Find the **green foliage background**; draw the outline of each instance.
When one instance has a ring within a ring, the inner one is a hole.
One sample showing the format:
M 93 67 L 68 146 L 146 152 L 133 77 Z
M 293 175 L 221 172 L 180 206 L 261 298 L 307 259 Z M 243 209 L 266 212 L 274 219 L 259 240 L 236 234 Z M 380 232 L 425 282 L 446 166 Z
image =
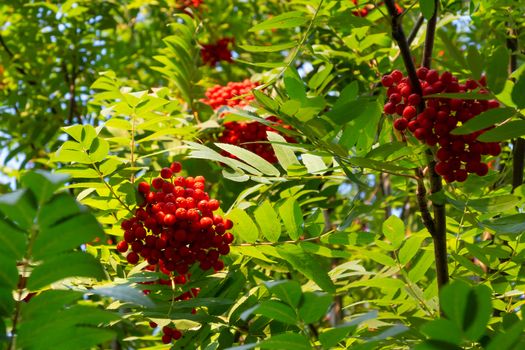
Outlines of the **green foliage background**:
M 470 176 L 465 183 L 446 184 L 443 190 L 430 196 L 431 202 L 446 205 L 449 284 L 438 292 L 433 242 L 422 221 L 415 193 L 419 179 L 413 170 L 427 167 L 426 147 L 410 136 L 405 142 L 382 111 L 386 93 L 379 83 L 382 75 L 396 69 L 405 70 L 384 4 L 358 1 L 370 11 L 366 17 L 355 16 L 356 5 L 350 0 L 205 1 L 197 8 L 181 8 L 177 1 L 151 0 L 107 1 L 34 1 L 0 0 L 0 149 L 2 180 L 0 203 L 0 349 L 279 349 L 520 349 L 525 347 L 523 308 L 525 301 L 524 186 L 513 181 L 513 169 L 523 172 L 516 157 L 518 141 L 525 134 L 524 3 L 518 0 L 400 1 L 405 32 L 417 27 L 418 17 L 428 18 L 439 7 L 433 68 L 450 71 L 461 80 L 487 75 L 489 95 L 502 105 L 488 116 L 504 123 L 485 135 L 503 144 L 503 154 L 492 159 L 492 169 L 486 177 Z M 211 196 L 220 199 L 222 212 L 234 222 L 235 240 L 223 271 L 217 273 L 192 271 L 191 282 L 183 286 L 142 285 L 159 277 L 160 273 L 141 271 L 145 264 L 130 267 L 114 245 L 123 235 L 120 224 L 136 206 L 136 181 L 149 180 L 173 160 L 183 162 L 185 176 L 206 175 Z M 224 120 L 263 120 L 273 114 L 294 128 L 287 132 L 299 141 L 291 144 L 276 132 L 267 136 L 279 160 L 277 164 L 216 141 Z M 207 87 L 247 79 L 262 83 L 249 110 L 235 110 L 224 119 L 201 101 Z M 221 62 L 213 68 L 201 62 L 200 47 L 226 37 L 234 38 L 234 63 Z M 169 346 L 161 344 L 159 330 L 148 327 L 151 320 L 161 327 L 173 322 L 185 335 Z M 410 47 L 416 62 L 421 61 L 426 29 L 425 24 L 415 32 Z M 195 287 L 202 288 L 197 299 L 173 302 L 172 297 Z M 481 121 L 469 124 L 468 132 L 488 126 Z M 236 160 L 220 155 L 223 149 L 237 156 Z

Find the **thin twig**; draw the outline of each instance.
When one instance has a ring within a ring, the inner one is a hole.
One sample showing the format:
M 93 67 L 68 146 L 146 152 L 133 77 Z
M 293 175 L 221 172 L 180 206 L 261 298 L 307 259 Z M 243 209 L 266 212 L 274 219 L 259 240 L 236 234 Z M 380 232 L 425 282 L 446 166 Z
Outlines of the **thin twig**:
M 412 29 L 408 36 L 407 41 L 409 46 L 411 46 L 421 27 L 424 21 L 424 19 L 423 15 L 420 15 L 416 21 L 413 28 Z

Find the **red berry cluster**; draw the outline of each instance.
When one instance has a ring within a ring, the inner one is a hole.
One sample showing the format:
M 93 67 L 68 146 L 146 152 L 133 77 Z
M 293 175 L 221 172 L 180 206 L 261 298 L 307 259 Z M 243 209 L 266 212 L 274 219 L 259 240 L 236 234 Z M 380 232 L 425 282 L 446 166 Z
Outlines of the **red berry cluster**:
M 271 126 L 267 126 L 261 123 L 255 122 L 226 122 L 224 125 L 225 129 L 219 139 L 220 142 L 241 146 L 250 151 L 257 154 L 272 164 L 278 161 L 270 144 L 266 143 L 260 143 L 260 141 L 267 141 L 267 131 L 277 132 Z M 292 128 L 288 125 L 284 125 L 281 120 L 273 116 L 265 119 L 278 124 L 283 128 L 290 129 Z M 289 142 L 295 142 L 295 139 L 288 136 L 284 135 L 285 139 Z M 235 159 L 235 156 L 227 152 L 222 152 L 222 154 Z
M 370 10 L 374 8 L 374 5 L 364 5 L 366 6 L 360 9 L 359 7 L 358 0 L 352 0 L 353 4 L 358 8 L 351 13 L 355 16 L 361 17 L 365 17 L 369 14 L 369 8 Z M 399 5 L 396 2 L 395 7 L 396 9 L 398 14 L 400 14 L 403 12 L 403 8 Z M 380 2 L 379 5 L 380 6 L 384 4 L 383 2 Z
M 166 326 L 165 325 L 162 329 L 163 334 L 162 339 L 163 344 L 167 344 L 171 343 L 172 339 L 174 340 L 178 340 L 182 337 L 182 333 L 174 327 Z M 157 328 L 158 325 L 154 322 L 149 322 L 149 326 L 152 328 Z
M 351 12 L 355 16 L 362 17 L 366 17 L 368 14 L 368 8 L 364 7 L 359 9 L 358 0 L 352 0 L 353 4 L 355 5 L 357 9 Z
M 204 1 L 202 0 L 177 0 L 176 2 L 179 8 L 184 9 L 182 8 L 191 7 L 198 8 Z
M 220 61 L 232 62 L 232 57 L 230 49 L 230 43 L 233 44 L 234 42 L 234 38 L 223 38 L 212 44 L 203 44 L 200 52 L 202 60 L 204 63 L 210 66 L 215 66 Z
M 124 240 L 117 244 L 117 251 L 125 254 L 131 246 L 131 251 L 125 257 L 130 264 L 138 264 L 141 255 L 150 265 L 158 264 L 161 271 L 171 273 L 176 272 L 180 275 L 185 275 L 193 264 L 198 262 L 201 269 L 206 270 L 213 268 L 217 270 L 223 269 L 224 263 L 219 259 L 220 255 L 225 255 L 229 253 L 230 249 L 229 245 L 234 239 L 233 235 L 226 231 L 231 229 L 233 225 L 232 221 L 213 214 L 219 207 L 219 200 L 211 199 L 205 190 L 205 180 L 203 176 L 192 177 L 172 176 L 181 171 L 181 163 L 175 162 L 168 168 L 163 168 L 160 173 L 161 177 L 154 178 L 151 185 L 147 182 L 140 182 L 137 189 L 144 197 L 144 201 L 137 208 L 133 217 L 122 222 L 121 226 L 124 231 Z
M 436 156 L 438 162 L 435 167 L 436 172 L 441 175 L 448 182 L 456 181 L 461 182 L 465 181 L 470 173 L 475 173 L 480 176 L 486 175 L 488 171 L 488 165 L 480 160 L 482 155 L 491 155 L 496 156 L 502 151 L 499 143 L 487 143 L 476 140 L 487 129 L 464 135 L 452 135 L 451 132 L 460 124 L 489 109 L 498 107 L 499 103 L 494 100 L 466 100 L 454 98 L 425 98 L 424 103 L 425 109 L 418 114 L 417 109 L 422 100 L 422 96 L 413 92 L 410 81 L 399 70 L 395 70 L 390 74 L 382 77 L 382 85 L 388 88 L 387 93 L 389 101 L 384 107 L 384 112 L 391 115 L 395 114 L 402 116 L 394 121 L 394 127 L 401 132 L 407 129 L 419 140 L 431 146 L 438 145 Z M 482 87 L 486 84 L 484 77 L 480 81 L 468 80 L 463 85 L 447 70 L 440 75 L 436 70 L 421 67 L 416 71 L 423 91 L 423 96 L 440 93 L 460 93 L 481 88 L 480 93 L 487 93 Z
M 257 154 L 271 163 L 276 163 L 277 159 L 271 145 L 267 143 L 261 143 L 267 141 L 267 131 L 272 131 L 276 132 L 276 130 L 259 122 L 224 122 L 225 129 L 219 139 L 220 142 L 240 146 Z M 201 100 L 215 109 L 225 106 L 235 107 L 242 107 L 248 105 L 254 98 L 250 91 L 259 84 L 246 80 L 242 82 L 231 82 L 224 86 L 215 86 L 209 89 L 206 93 L 207 100 Z M 282 124 L 282 121 L 275 117 L 270 117 L 265 120 L 279 124 L 281 128 L 291 129 L 290 126 Z M 236 157 L 227 152 L 222 152 L 222 154 L 235 159 Z M 288 142 L 295 142 L 294 138 L 284 136 Z M 244 95 L 242 99 L 237 96 Z
M 258 86 L 258 83 L 252 82 L 248 79 L 241 82 L 229 82 L 226 86 L 216 85 L 208 89 L 205 94 L 206 98 L 201 101 L 216 110 L 223 106 L 236 107 L 240 107 L 247 106 L 250 102 L 254 100 L 254 96 L 251 94 L 251 90 Z M 239 98 L 239 96 L 243 96 L 243 98 Z

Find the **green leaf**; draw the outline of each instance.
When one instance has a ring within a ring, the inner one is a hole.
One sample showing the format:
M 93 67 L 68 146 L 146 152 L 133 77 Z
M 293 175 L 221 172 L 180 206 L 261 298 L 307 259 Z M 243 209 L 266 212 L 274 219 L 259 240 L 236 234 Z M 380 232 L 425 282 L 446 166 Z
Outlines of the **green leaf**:
M 329 76 L 332 71 L 334 67 L 332 63 L 327 63 L 319 69 L 310 79 L 308 83 L 308 86 L 313 90 L 314 90 L 321 86 Z
M 97 163 L 102 161 L 105 160 L 109 152 L 109 143 L 104 139 L 97 137 L 92 142 L 88 151 L 89 156 L 92 161 L 92 162 Z
M 417 253 L 420 250 L 422 242 L 424 241 L 425 237 L 419 236 L 411 236 L 406 240 L 399 251 L 398 255 L 400 263 L 404 265 L 408 263 Z
M 301 155 L 301 159 L 306 167 L 309 173 L 316 174 L 324 172 L 328 171 L 327 170 L 326 164 L 324 162 L 322 157 L 306 153 Z
M 297 240 L 303 231 L 303 218 L 302 214 L 301 209 L 294 197 L 289 197 L 279 208 L 279 213 L 284 224 L 287 233 L 292 240 Z
M 10 258 L 14 260 L 20 260 L 24 254 L 26 249 L 27 237 L 26 233 L 22 231 L 17 228 L 11 223 L 7 221 L 0 218 L 0 255 L 4 255 L 5 257 Z
M 473 288 L 464 282 L 460 281 L 456 281 L 447 285 L 441 290 L 440 297 L 440 303 L 441 307 L 447 316 L 458 328 L 462 330 L 467 338 L 473 341 L 477 340 L 485 333 L 486 327 L 491 315 L 492 310 L 491 301 L 491 291 L 488 287 L 481 285 Z
M 374 310 L 351 320 L 351 321 L 337 326 L 337 327 L 326 330 L 319 334 L 319 339 L 324 348 L 329 349 L 333 348 L 341 341 L 358 325 L 363 322 L 368 320 L 377 318 L 378 312 Z
M 311 350 L 312 348 L 307 338 L 302 335 L 295 333 L 284 333 L 272 337 L 261 342 L 257 345 L 262 349 L 271 349 L 282 350 L 286 349 L 301 350 Z
M 493 126 L 498 123 L 500 123 L 515 115 L 516 111 L 512 108 L 498 108 L 494 109 L 491 109 L 481 113 L 468 121 L 462 125 L 452 130 L 451 134 L 456 135 L 465 135 L 470 134 L 476 131 L 481 130 Z
M 475 45 L 470 45 L 468 48 L 467 58 L 467 62 L 472 73 L 472 77 L 477 80 L 481 78 L 484 68 L 484 62 L 483 58 L 480 54 Z
M 89 290 L 90 293 L 103 296 L 112 298 L 118 300 L 128 302 L 133 304 L 150 308 L 154 307 L 154 303 L 141 291 L 126 285 L 113 285 L 115 286 L 101 287 L 97 287 L 93 289 Z
M 35 195 L 40 205 L 50 199 L 54 192 L 58 189 L 67 181 L 69 177 L 67 174 L 55 173 L 39 170 L 35 170 L 24 174 L 21 178 L 22 186 L 29 188 Z
M 82 212 L 85 208 L 81 207 L 75 199 L 65 192 L 57 194 L 48 202 L 40 208 L 39 214 L 37 220 L 40 230 L 42 230 L 47 227 L 57 224 L 57 223 Z
M 86 213 L 74 216 L 51 227 L 43 228 L 39 233 L 34 243 L 33 250 L 33 256 L 37 259 L 44 259 L 51 256 L 77 248 L 82 244 L 91 242 L 97 237 L 103 239 L 104 233 L 98 221 L 89 213 Z
M 27 230 L 31 228 L 36 213 L 34 199 L 29 191 L 22 189 L 6 194 L 0 196 L 0 210 L 7 218 L 20 227 Z
M 424 342 L 419 344 L 414 347 L 414 350 L 461 350 L 465 348 L 450 343 L 445 341 L 437 340 L 428 340 Z
M 2 336 L 8 333 L 2 333 L 3 329 L 5 331 L 2 327 L 3 316 L 8 317 L 12 316 L 12 312 L 15 306 L 15 302 L 13 298 L 13 292 L 12 288 L 8 287 L 0 286 L 0 345 L 2 342 Z
M 493 309 L 491 303 L 492 292 L 489 287 L 482 285 L 478 285 L 471 290 L 469 297 L 469 302 L 467 316 L 464 322 L 464 331 L 466 338 L 473 341 L 477 341 L 485 334 L 487 325 L 491 317 Z
M 486 350 L 512 350 L 519 349 L 518 344 L 522 339 L 525 326 L 525 322 L 521 321 L 514 324 L 508 329 L 503 332 L 499 332 L 493 337 L 491 341 L 486 348 Z
M 456 324 L 449 320 L 445 319 L 437 319 L 426 323 L 421 327 L 421 332 L 426 335 L 433 340 L 443 341 L 457 345 L 460 345 L 462 341 L 462 331 Z
M 331 296 L 325 293 L 313 292 L 307 292 L 303 294 L 303 300 L 301 305 L 299 309 L 299 317 L 307 324 L 313 323 L 319 321 L 322 317 L 326 315 L 331 304 L 333 300 Z
M 258 155 L 245 149 L 238 146 L 224 143 L 215 143 L 215 145 L 229 153 L 233 154 L 235 156 L 258 170 L 264 174 L 271 176 L 280 176 L 279 170 L 266 160 Z
M 281 232 L 281 224 L 279 218 L 277 214 L 268 200 L 266 200 L 254 210 L 254 215 L 257 223 L 262 232 L 263 236 L 271 242 L 278 242 Z
M 18 283 L 19 278 L 17 269 L 16 260 L 0 254 L 0 287 L 8 287 L 12 289 L 15 289 Z
M 250 246 L 232 246 L 231 249 L 232 253 L 236 253 L 241 255 L 242 256 L 247 256 L 251 257 L 270 263 L 275 263 L 275 261 L 270 259 L 265 255 L 264 255 L 258 247 Z
M 513 215 L 501 217 L 481 222 L 482 226 L 489 228 L 493 230 L 498 234 L 516 234 L 525 231 L 525 214 L 520 213 Z
M 243 210 L 239 208 L 235 208 L 226 216 L 233 221 L 234 225 L 231 231 L 233 235 L 240 238 L 244 241 L 249 243 L 253 243 L 257 240 L 259 235 L 257 226 L 249 215 Z
M 330 293 L 335 293 L 335 287 L 326 270 L 321 265 L 318 257 L 307 253 L 302 249 L 295 245 L 287 245 L 277 248 L 279 254 L 294 268 L 308 278 L 312 280 L 321 288 Z
M 494 94 L 500 93 L 503 89 L 508 76 L 508 71 L 509 53 L 507 48 L 503 46 L 499 46 L 488 58 L 486 67 L 487 79 L 488 86 Z
M 294 42 L 289 42 L 285 43 L 268 45 L 262 46 L 243 45 L 239 45 L 237 46 L 244 50 L 250 52 L 276 52 L 286 50 L 293 47 L 297 46 L 298 44 L 297 42 L 293 41 Z
M 279 106 L 279 104 L 269 97 L 262 92 L 256 89 L 255 88 L 252 92 L 258 102 L 270 112 L 274 112 L 278 110 Z
M 405 235 L 405 227 L 403 222 L 398 216 L 392 215 L 384 222 L 382 226 L 385 237 L 391 242 L 392 246 L 396 249 L 400 247 L 403 242 Z
M 498 213 L 513 210 L 517 206 L 519 202 L 519 198 L 513 195 L 503 195 L 499 196 L 482 198 L 478 199 L 470 200 L 467 202 L 468 206 L 480 212 L 485 213 Z
M 511 97 L 512 97 L 512 101 L 515 103 L 517 108 L 521 109 L 525 108 L 525 69 L 520 75 L 517 80 L 512 90 Z
M 268 281 L 264 283 L 268 290 L 276 296 L 281 300 L 285 302 L 289 305 L 295 308 L 298 304 L 300 300 L 302 295 L 302 291 L 299 283 L 293 280 L 281 280 L 279 281 Z
M 288 170 L 290 166 L 296 165 L 300 165 L 300 164 L 294 152 L 291 147 L 284 145 L 287 143 L 285 138 L 279 134 L 271 131 L 267 131 L 267 136 L 269 140 L 277 158 L 279 163 L 284 170 Z
M 354 157 L 349 159 L 349 161 L 352 165 L 364 168 L 367 168 L 380 171 L 396 173 L 404 173 L 411 172 L 411 169 L 403 167 L 397 165 L 393 162 L 389 162 L 379 161 L 366 158 Z
M 261 30 L 276 29 L 291 28 L 295 27 L 300 26 L 309 21 L 304 12 L 298 11 L 291 11 L 273 17 L 263 22 L 256 25 L 249 29 L 250 32 L 256 32 Z
M 500 125 L 493 129 L 489 130 L 478 137 L 478 141 L 489 142 L 499 142 L 519 137 L 525 134 L 525 120 L 516 120 Z
M 29 278 L 27 286 L 30 290 L 36 290 L 68 277 L 90 277 L 98 279 L 103 279 L 106 277 L 103 269 L 98 260 L 89 254 L 82 252 L 71 252 L 54 256 L 46 260 L 40 265 L 36 266 Z
M 435 11 L 434 0 L 419 0 L 419 3 L 421 11 L 425 19 L 428 20 L 433 16 Z
M 274 320 L 289 324 L 295 325 L 297 322 L 297 317 L 293 309 L 285 304 L 278 301 L 271 300 L 267 300 L 262 302 L 251 313 L 264 316 L 272 320 Z

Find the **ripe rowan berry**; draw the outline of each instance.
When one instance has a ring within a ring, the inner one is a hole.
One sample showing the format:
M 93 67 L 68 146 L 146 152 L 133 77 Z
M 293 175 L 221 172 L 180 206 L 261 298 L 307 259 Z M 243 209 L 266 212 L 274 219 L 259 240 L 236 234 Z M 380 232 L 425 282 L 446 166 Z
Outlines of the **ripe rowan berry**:
M 406 129 L 408 125 L 408 123 L 407 119 L 403 118 L 399 118 L 394 121 L 394 126 L 396 130 L 402 131 Z

